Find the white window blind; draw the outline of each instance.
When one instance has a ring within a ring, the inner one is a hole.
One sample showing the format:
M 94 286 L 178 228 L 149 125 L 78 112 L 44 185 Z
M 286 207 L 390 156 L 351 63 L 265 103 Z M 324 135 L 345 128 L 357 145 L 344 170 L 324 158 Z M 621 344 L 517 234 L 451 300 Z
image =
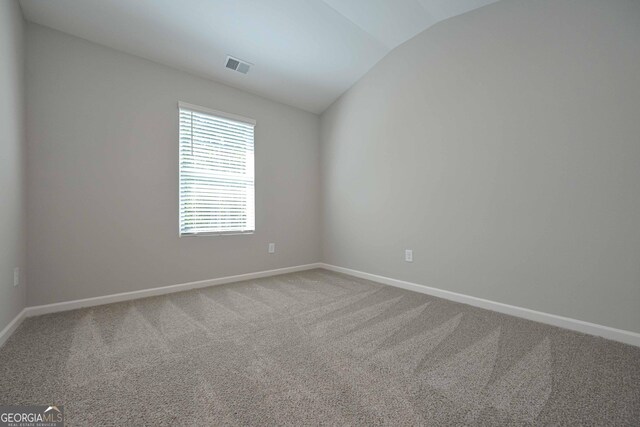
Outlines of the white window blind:
M 207 109 L 180 102 L 179 107 L 179 163 L 180 235 L 187 235 L 249 233 L 255 230 L 254 171 L 254 120 Z

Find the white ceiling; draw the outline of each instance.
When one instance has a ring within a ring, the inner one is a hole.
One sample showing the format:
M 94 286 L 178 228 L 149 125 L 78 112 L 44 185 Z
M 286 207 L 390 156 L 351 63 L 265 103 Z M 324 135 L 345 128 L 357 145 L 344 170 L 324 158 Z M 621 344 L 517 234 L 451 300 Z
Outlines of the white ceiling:
M 437 22 L 496 1 L 492 0 L 47 0 L 19 0 L 26 19 L 88 40 L 165 64 L 316 113 L 322 112 L 376 63 L 391 50 Z M 227 54 L 255 64 L 246 76 L 224 68 Z

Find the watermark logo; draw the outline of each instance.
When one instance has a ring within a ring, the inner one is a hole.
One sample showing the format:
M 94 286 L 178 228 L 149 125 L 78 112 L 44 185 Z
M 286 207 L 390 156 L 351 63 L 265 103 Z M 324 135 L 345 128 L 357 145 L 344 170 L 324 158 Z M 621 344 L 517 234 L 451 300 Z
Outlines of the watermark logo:
M 51 405 L 25 405 L 23 406 L 0 406 L 0 427 L 64 427 L 64 407 Z

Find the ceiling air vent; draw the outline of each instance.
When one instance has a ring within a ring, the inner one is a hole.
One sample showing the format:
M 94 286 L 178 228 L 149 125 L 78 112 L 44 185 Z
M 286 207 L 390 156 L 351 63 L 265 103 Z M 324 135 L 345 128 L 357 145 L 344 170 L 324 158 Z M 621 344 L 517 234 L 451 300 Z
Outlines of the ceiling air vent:
M 230 56 L 227 56 L 226 67 L 232 70 L 245 74 L 249 71 L 250 67 L 252 64 Z

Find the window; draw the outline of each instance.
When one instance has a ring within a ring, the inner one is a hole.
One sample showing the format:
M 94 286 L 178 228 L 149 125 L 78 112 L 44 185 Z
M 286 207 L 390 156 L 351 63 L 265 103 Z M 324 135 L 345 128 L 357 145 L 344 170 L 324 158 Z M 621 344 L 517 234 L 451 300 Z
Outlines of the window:
M 179 218 L 180 236 L 252 233 L 255 228 L 254 173 L 254 120 L 211 110 L 180 102 L 179 107 Z

